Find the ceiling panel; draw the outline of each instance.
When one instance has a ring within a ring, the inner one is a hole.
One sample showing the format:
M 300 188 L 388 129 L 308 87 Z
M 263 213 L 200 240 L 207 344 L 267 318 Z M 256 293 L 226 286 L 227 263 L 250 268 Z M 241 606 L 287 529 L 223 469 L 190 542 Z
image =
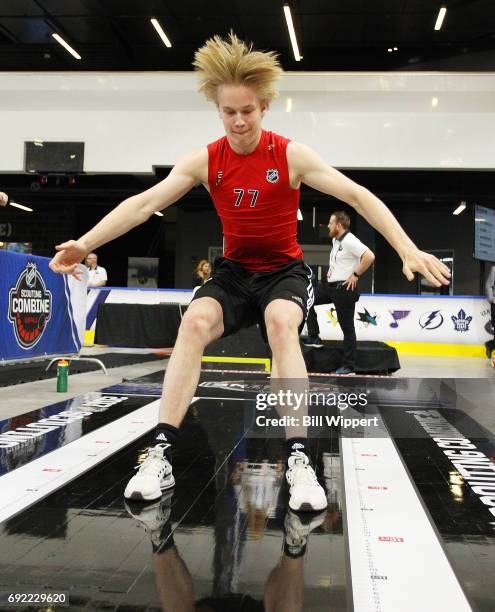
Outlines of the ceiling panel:
M 201 0 L 0 0 L 0 70 L 19 70 L 20 63 L 27 70 L 77 69 L 82 70 L 189 70 L 194 51 L 214 34 L 225 35 L 230 29 L 259 48 L 275 50 L 280 54 L 284 67 L 297 70 L 394 70 L 413 69 L 420 64 L 423 69 L 456 69 L 456 61 L 461 57 L 462 70 L 495 70 L 495 0 L 446 0 L 448 11 L 442 30 L 436 33 L 433 29 L 439 7 L 445 0 L 291 0 L 291 6 L 303 61 L 296 63 L 293 58 L 282 8 L 283 0 L 216 0 L 212 3 Z M 52 31 L 58 31 L 76 47 L 84 58 L 76 64 L 51 38 Z M 159 19 L 172 42 L 172 49 L 166 49 L 148 20 L 153 16 Z M 383 58 L 388 45 L 400 47 L 400 54 Z
M 17 16 L 21 17 L 25 16 L 29 17 L 43 15 L 43 9 L 33 0 L 0 0 L 0 16 Z

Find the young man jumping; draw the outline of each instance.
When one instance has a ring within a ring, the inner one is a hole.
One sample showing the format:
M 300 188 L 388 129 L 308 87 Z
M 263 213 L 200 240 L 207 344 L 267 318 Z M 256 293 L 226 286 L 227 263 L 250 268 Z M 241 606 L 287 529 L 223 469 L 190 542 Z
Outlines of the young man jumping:
M 312 303 L 310 272 L 303 261 L 303 254 L 296 238 L 299 195 L 301 183 L 344 201 L 353 207 L 386 239 L 402 258 L 404 275 L 411 281 L 416 270 L 435 285 L 448 284 L 449 269 L 432 255 L 420 251 L 409 238 L 386 206 L 374 195 L 325 163 L 311 148 L 262 129 L 262 120 L 277 92 L 274 83 L 283 73 L 274 53 L 255 51 L 232 34 L 225 40 L 216 35 L 195 53 L 194 66 L 200 81 L 200 89 L 216 106 L 226 132 L 222 138 L 185 156 L 173 168 L 167 178 L 148 190 L 125 200 L 82 237 L 59 245 L 50 266 L 54 271 L 79 276 L 78 265 L 85 255 L 149 219 L 152 214 L 173 204 L 194 187 L 202 184 L 209 192 L 222 223 L 225 242 L 224 256 L 216 265 L 212 279 L 197 291 L 181 323 L 175 347 L 166 371 L 154 446 L 125 490 L 125 498 L 151 500 L 160 498 L 162 490 L 174 486 L 171 461 L 178 430 L 190 403 L 199 380 L 202 354 L 207 344 L 257 321 L 264 327 L 273 356 L 272 378 L 307 380 L 307 373 L 299 342 L 299 330 Z M 302 431 L 296 436 L 288 435 L 288 468 L 286 474 L 290 487 L 290 507 L 294 510 L 320 510 L 327 506 L 326 497 L 309 462 L 307 442 Z

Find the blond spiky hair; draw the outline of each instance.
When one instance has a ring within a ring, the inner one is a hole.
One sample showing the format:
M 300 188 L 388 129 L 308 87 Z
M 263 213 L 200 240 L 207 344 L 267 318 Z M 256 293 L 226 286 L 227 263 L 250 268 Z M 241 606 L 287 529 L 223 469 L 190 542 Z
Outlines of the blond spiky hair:
M 275 52 L 268 52 L 254 51 L 252 45 L 239 40 L 232 30 L 226 40 L 217 35 L 210 39 L 195 53 L 193 65 L 200 81 L 199 91 L 204 93 L 207 99 L 217 103 L 217 88 L 223 84 L 241 84 L 253 86 L 256 90 L 259 100 L 267 105 L 279 94 L 274 83 L 282 74 L 282 69 L 279 63 Z

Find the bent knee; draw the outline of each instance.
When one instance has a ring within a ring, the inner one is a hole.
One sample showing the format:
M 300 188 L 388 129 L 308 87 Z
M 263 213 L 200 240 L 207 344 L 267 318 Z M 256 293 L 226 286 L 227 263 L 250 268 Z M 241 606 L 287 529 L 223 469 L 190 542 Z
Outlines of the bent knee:
M 179 330 L 179 334 L 185 337 L 190 341 L 197 341 L 207 344 L 215 334 L 222 321 L 212 312 L 203 311 L 199 310 L 188 312 L 186 312 L 182 320 Z
M 285 313 L 274 313 L 266 316 L 266 326 L 268 338 L 271 344 L 273 342 L 282 343 L 291 341 L 294 338 L 298 338 L 298 333 L 299 321 Z

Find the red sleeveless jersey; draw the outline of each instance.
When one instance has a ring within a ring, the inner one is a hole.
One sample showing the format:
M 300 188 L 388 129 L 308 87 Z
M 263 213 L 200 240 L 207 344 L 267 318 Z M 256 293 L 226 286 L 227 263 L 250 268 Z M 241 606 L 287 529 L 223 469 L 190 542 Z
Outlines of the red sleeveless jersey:
M 303 259 L 303 253 L 297 241 L 297 214 L 300 190 L 290 188 L 286 150 L 289 140 L 272 132 L 263 130 L 257 148 L 247 156 L 235 153 L 230 146 L 226 136 L 208 145 L 208 179 L 211 196 L 222 223 L 225 242 L 224 256 L 243 265 L 250 272 L 277 270 L 295 259 Z

